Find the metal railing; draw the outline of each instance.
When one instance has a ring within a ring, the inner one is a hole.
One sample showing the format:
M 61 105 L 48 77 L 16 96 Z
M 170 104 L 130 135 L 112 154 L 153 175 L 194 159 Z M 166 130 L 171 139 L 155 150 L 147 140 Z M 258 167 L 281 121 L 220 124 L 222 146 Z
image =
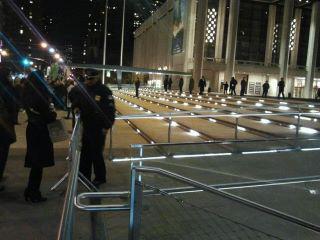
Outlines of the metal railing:
M 223 191 L 214 186 L 210 186 L 188 178 L 159 168 L 139 167 L 132 166 L 131 173 L 131 186 L 129 192 L 90 192 L 77 194 L 81 148 L 81 133 L 82 131 L 79 116 L 76 116 L 76 124 L 72 136 L 70 146 L 70 156 L 72 160 L 69 172 L 68 186 L 66 195 L 57 239 L 62 240 L 69 240 L 74 239 L 73 229 L 75 214 L 75 207 L 80 210 L 91 212 L 130 211 L 129 226 L 129 239 L 134 240 L 139 239 L 139 235 L 141 222 L 141 207 L 143 195 L 148 192 L 143 191 L 141 173 L 147 173 L 156 174 L 173 179 L 193 187 L 202 191 L 208 192 L 242 204 L 255 209 L 272 215 L 316 232 L 320 232 L 320 227 L 316 225 L 298 218 L 273 209 Z M 85 199 L 102 199 L 105 198 L 125 198 L 130 200 L 125 204 L 86 204 L 81 201 Z M 171 194 L 179 193 L 182 189 L 171 189 Z M 138 116 L 130 116 L 134 119 Z M 179 115 L 176 117 L 184 117 Z
M 73 239 L 73 233 L 74 213 L 74 209 L 73 200 L 77 194 L 78 179 L 79 171 L 79 167 L 81 151 L 81 147 L 82 127 L 80 121 L 80 114 L 75 116 L 76 121 L 74 129 L 71 138 L 69 150 L 69 157 L 71 161 L 71 165 L 69 170 L 68 179 L 68 183 L 64 202 L 62 216 L 60 222 L 57 240 Z
M 83 193 L 77 196 L 75 204 L 79 209 L 86 211 L 97 211 L 101 212 L 112 211 L 130 211 L 129 224 L 129 240 L 138 240 L 140 237 L 140 233 L 142 209 L 142 199 L 144 194 L 153 194 L 151 193 L 159 194 L 159 192 L 154 192 L 150 190 L 144 192 L 143 187 L 141 174 L 145 173 L 161 175 L 161 176 L 169 178 L 185 184 L 199 190 L 219 196 L 236 202 L 240 204 L 268 214 L 310 230 L 317 232 L 320 232 L 320 226 L 304 220 L 271 208 L 221 190 L 217 187 L 211 186 L 180 175 L 175 173 L 158 168 L 148 167 L 137 167 L 133 166 L 131 170 L 131 183 L 130 192 L 121 192 Z M 88 198 L 106 198 L 113 197 L 128 196 L 130 193 L 130 203 L 123 205 L 86 205 L 81 203 L 81 199 Z M 171 189 L 170 194 L 180 193 L 178 189 Z M 168 190 L 160 190 L 160 192 L 165 192 Z
M 171 143 L 172 137 L 172 126 L 174 119 L 185 118 L 214 118 L 212 119 L 219 118 L 217 119 L 226 117 L 234 119 L 234 139 L 238 141 L 239 129 L 239 119 L 243 118 L 254 117 L 282 116 L 296 116 L 297 120 L 295 127 L 295 138 L 299 138 L 300 131 L 301 127 L 301 117 L 306 116 L 320 116 L 320 112 L 314 113 L 301 112 L 299 107 L 299 111 L 295 112 L 268 113 L 255 113 L 243 114 L 239 113 L 231 114 L 211 114 L 218 111 L 216 110 L 189 111 L 183 111 L 159 114 L 147 114 L 124 116 L 120 116 L 116 117 L 116 120 L 127 120 L 150 119 L 166 120 L 168 122 L 167 139 L 167 143 Z M 113 129 L 110 130 L 109 149 L 109 160 L 113 160 Z

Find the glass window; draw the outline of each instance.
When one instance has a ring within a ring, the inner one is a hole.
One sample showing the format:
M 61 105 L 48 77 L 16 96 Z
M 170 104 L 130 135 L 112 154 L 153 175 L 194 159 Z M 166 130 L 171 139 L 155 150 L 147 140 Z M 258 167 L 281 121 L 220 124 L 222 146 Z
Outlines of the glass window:
M 268 18 L 268 4 L 257 2 L 243 0 L 240 5 L 239 24 L 238 28 L 237 43 L 237 47 L 236 60 L 243 60 L 263 62 L 265 57 L 266 41 L 267 36 Z
M 301 27 L 299 43 L 298 55 L 297 64 L 301 66 L 305 66 L 306 64 L 307 55 L 308 47 L 309 35 L 311 16 L 311 10 L 309 9 L 304 9 L 302 10 L 301 23 Z

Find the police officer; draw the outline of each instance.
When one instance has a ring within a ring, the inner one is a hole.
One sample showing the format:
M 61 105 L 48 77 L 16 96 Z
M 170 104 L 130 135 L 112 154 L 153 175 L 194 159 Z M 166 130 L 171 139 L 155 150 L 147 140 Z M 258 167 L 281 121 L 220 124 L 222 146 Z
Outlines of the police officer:
M 168 83 L 168 90 L 170 90 L 171 92 L 172 88 L 172 84 L 173 82 L 171 77 L 170 76 Z
M 135 82 L 135 86 L 136 96 L 138 99 L 139 95 L 140 81 L 138 77 Z
M 81 92 L 73 99 L 73 106 L 75 110 L 80 112 L 83 126 L 82 149 L 80 160 L 80 171 L 87 179 L 91 181 L 92 165 L 95 173 L 95 179 L 91 182 L 98 187 L 98 186 L 106 182 L 106 168 L 103 155 L 106 135 L 108 131 L 112 126 L 114 122 L 115 112 L 115 105 L 111 90 L 107 86 L 102 85 L 100 77 L 98 72 L 94 70 L 89 70 L 85 79 L 84 85 L 77 91 Z
M 194 88 L 194 81 L 193 77 L 191 77 L 189 83 L 189 92 L 191 95 Z

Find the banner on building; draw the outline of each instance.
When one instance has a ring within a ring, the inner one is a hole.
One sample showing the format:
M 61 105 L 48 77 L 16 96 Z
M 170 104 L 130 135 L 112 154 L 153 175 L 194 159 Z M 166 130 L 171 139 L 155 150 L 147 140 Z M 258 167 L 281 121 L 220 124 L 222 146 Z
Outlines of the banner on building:
M 173 21 L 174 19 L 173 26 L 173 30 L 172 51 L 172 55 L 177 54 L 183 52 L 184 42 L 185 21 L 186 17 L 187 7 L 187 0 L 174 0 L 174 12 Z

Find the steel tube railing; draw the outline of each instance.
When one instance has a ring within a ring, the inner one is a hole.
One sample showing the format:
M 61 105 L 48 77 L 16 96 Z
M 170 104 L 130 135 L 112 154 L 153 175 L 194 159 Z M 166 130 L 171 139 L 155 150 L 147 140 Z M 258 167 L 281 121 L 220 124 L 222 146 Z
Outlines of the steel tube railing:
M 318 232 L 320 232 L 320 226 L 314 224 L 299 218 L 290 215 L 274 209 L 268 207 L 254 202 L 235 195 L 230 193 L 225 192 L 218 189 L 202 183 L 180 175 L 162 169 L 150 167 L 132 167 L 132 176 L 136 176 L 136 172 L 147 173 L 153 173 L 161 175 L 181 182 L 203 190 L 220 196 L 247 206 L 266 213 L 280 218 L 308 229 Z M 131 192 L 134 192 L 134 185 L 132 185 Z M 131 203 L 134 204 L 134 200 L 131 199 Z M 130 222 L 130 226 L 135 224 Z M 132 217 L 130 214 L 130 220 Z M 130 196 L 133 198 L 135 196 Z M 134 213 L 133 214 L 134 217 Z
M 93 198 L 97 199 L 108 198 L 116 198 L 129 197 L 129 192 L 109 192 L 105 193 L 82 193 L 78 195 L 75 199 L 74 204 L 78 209 L 85 211 L 97 212 L 100 211 L 127 211 L 131 210 L 129 204 L 119 204 L 99 205 L 91 205 L 85 204 L 80 201 L 83 199 L 88 199 Z
M 60 222 L 58 234 L 57 240 L 69 240 L 73 239 L 73 232 L 74 214 L 74 210 L 73 201 L 77 193 L 78 178 L 79 168 L 81 149 L 81 138 L 82 128 L 80 122 L 80 115 L 75 115 L 76 123 L 72 135 L 70 147 L 71 151 L 71 158 L 72 156 L 71 166 L 68 178 L 68 183 L 64 202 L 62 216 Z

